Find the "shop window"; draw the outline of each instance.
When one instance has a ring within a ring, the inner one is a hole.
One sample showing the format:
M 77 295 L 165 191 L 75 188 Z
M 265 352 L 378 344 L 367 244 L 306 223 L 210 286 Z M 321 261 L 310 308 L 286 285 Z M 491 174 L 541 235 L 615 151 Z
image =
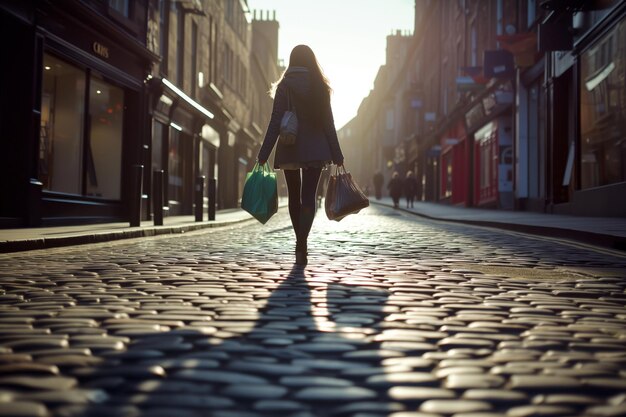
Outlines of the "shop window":
M 129 9 L 130 11 L 129 2 L 131 0 L 109 0 L 109 7 L 117 12 L 123 16 L 127 18 L 129 17 Z
M 93 76 L 90 81 L 89 120 L 90 127 L 87 151 L 87 175 L 86 194 L 90 196 L 120 200 L 121 166 L 124 102 L 124 93 L 122 89 L 111 85 L 100 79 Z
M 581 96 L 580 105 L 581 157 L 581 188 L 586 189 L 626 181 L 626 21 L 623 21 L 600 41 L 584 53 L 581 62 Z
M 444 175 L 445 180 L 444 185 L 443 196 L 446 198 L 452 196 L 453 180 L 453 175 L 452 177 L 453 169 L 453 165 L 452 150 L 445 155 L 443 159 Z
M 39 178 L 42 182 L 44 189 L 52 191 L 75 194 L 80 194 L 82 190 L 82 173 L 85 97 L 86 75 L 84 71 L 56 58 L 45 54 L 44 59 L 42 96 L 42 108 L 40 134 L 39 171 Z
M 43 66 L 42 109 L 40 132 L 39 163 L 39 177 L 45 190 L 115 200 L 121 199 L 121 164 L 124 112 L 124 91 L 93 75 L 89 79 L 86 72 L 51 55 L 44 54 Z M 88 107 L 85 102 L 87 84 L 89 87 Z M 85 117 L 86 108 L 89 108 L 88 118 Z
M 170 133 L 168 155 L 168 194 L 167 196 L 171 214 L 180 214 L 180 206 L 183 196 L 183 169 L 182 146 L 180 135 L 180 132 L 175 128 L 170 128 Z
M 491 166 L 490 162 L 492 158 L 491 157 L 491 150 L 490 143 L 486 142 L 481 144 L 480 149 L 480 159 L 481 163 L 480 176 L 480 186 L 481 190 L 487 189 L 491 184 Z
M 152 172 L 159 170 L 164 170 L 163 163 L 163 139 L 164 129 L 166 129 L 163 124 L 155 120 L 153 124 L 152 141 L 152 149 L 151 164 Z

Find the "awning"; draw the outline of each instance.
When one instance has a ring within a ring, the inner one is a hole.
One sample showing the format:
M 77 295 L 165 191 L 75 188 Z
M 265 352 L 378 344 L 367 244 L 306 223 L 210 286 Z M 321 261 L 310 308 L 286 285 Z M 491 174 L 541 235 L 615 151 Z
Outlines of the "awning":
M 499 41 L 502 48 L 507 50 L 513 54 L 516 67 L 528 67 L 533 65 L 538 59 L 538 51 L 537 34 L 533 32 L 528 32 L 510 35 L 500 35 L 495 37 Z
M 202 115 L 209 119 L 214 119 L 214 114 L 202 106 L 190 97 L 167 79 L 164 78 L 161 80 L 164 85 L 180 99 L 192 108 Z

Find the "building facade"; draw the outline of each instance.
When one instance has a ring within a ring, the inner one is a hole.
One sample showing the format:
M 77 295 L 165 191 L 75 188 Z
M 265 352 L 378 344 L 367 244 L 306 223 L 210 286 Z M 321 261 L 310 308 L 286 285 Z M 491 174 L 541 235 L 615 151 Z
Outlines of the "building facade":
M 231 208 L 239 206 L 246 174 L 252 167 L 266 127 L 265 117 L 271 113 L 271 100 L 267 93 L 271 84 L 270 78 L 276 77 L 279 70 L 277 56 L 278 22 L 266 12 L 255 19 L 244 0 L 210 1 L 161 0 L 153 2 L 154 45 L 158 48 L 163 59 L 152 75 L 154 112 L 162 126 L 153 131 L 153 140 L 158 145 L 152 151 L 163 159 L 163 169 L 170 169 L 167 201 L 172 214 L 186 214 L 191 212 L 195 179 L 199 176 L 217 180 L 217 208 Z M 169 136 L 169 146 L 159 145 L 159 132 L 164 135 L 163 144 Z M 161 29 L 167 36 L 157 34 Z
M 11 60 L 11 65 L 3 65 L 1 81 L 0 135 L 4 149 L 0 163 L 2 173 L 0 215 L 3 227 L 71 222 L 87 222 L 128 217 L 131 181 L 123 181 L 131 175 L 132 167 L 141 157 L 143 139 L 148 135 L 148 124 L 145 79 L 158 57 L 146 47 L 146 4 L 139 2 L 108 2 L 86 0 L 65 2 L 62 8 L 50 2 L 3 2 L 0 8 L 0 25 L 12 36 L 3 38 L 3 56 Z
M 458 205 L 597 216 L 626 216 L 626 202 L 621 196 L 626 186 L 623 117 L 625 109 L 623 63 L 626 57 L 624 26 L 626 2 L 609 0 L 582 2 L 492 0 L 448 2 L 416 0 L 414 33 L 403 56 L 389 56 L 380 71 L 371 94 L 364 99 L 357 115 L 341 132 L 359 132 L 361 145 L 382 159 L 382 163 L 369 161 L 369 172 L 381 169 L 388 181 L 393 171 L 415 171 L 420 185 L 420 199 Z M 389 65 L 400 69 L 394 73 L 388 71 Z M 388 51 L 394 48 L 393 41 L 388 40 Z
M 548 14 L 539 28 L 539 49 L 545 53 L 545 68 L 547 116 L 546 120 L 548 141 L 546 175 L 548 179 L 546 189 L 548 210 L 558 213 L 592 215 L 626 216 L 626 201 L 623 197 L 626 188 L 626 1 L 605 1 L 583 2 L 576 7 L 564 7 L 559 3 L 547 2 Z M 555 39 L 553 32 L 567 28 L 566 35 Z
M 197 178 L 205 177 L 204 210 L 208 209 L 208 185 L 210 179 L 217 183 L 216 207 L 221 208 L 237 207 L 246 173 L 252 164 L 262 138 L 269 98 L 265 93 L 279 70 L 277 56 L 278 23 L 267 14 L 260 25 L 258 45 L 265 45 L 263 52 L 252 53 L 252 16 L 244 0 L 69 0 L 62 2 L 3 2 L 0 6 L 0 22 L 13 36 L 3 41 L 3 51 L 13 64 L 2 66 L 0 132 L 6 151 L 1 155 L 0 210 L 0 227 L 11 227 L 129 220 L 134 204 L 141 204 L 142 221 L 152 219 L 155 176 L 163 175 L 163 203 L 165 215 L 193 214 Z M 263 79 L 252 80 L 252 64 L 263 72 Z M 133 183 L 141 184 L 142 192 Z

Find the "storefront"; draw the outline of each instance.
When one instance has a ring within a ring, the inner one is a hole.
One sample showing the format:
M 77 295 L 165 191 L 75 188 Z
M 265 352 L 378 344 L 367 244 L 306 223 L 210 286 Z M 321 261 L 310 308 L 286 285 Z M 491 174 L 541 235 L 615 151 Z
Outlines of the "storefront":
M 466 192 L 468 187 L 469 165 L 467 162 L 467 143 L 464 123 L 459 121 L 455 126 L 447 131 L 441 138 L 441 161 L 440 172 L 441 183 L 440 200 L 455 205 L 467 205 Z
M 476 206 L 487 206 L 508 209 L 513 209 L 513 152 L 511 132 L 511 122 L 510 117 L 501 117 L 487 123 L 474 134 L 474 200 Z
M 151 176 L 155 171 L 163 170 L 164 176 L 163 184 L 164 210 L 165 215 L 193 214 L 195 182 L 198 176 L 205 176 L 204 203 L 206 207 L 207 199 L 208 179 L 217 179 L 217 153 L 219 146 L 219 134 L 213 126 L 215 122 L 214 114 L 194 100 L 168 80 L 155 78 L 150 81 L 151 94 L 153 98 L 151 154 Z M 150 190 L 154 186 L 150 180 Z M 153 211 L 151 206 L 146 212 Z
M 464 159 L 471 165 L 468 169 L 469 178 L 466 197 L 467 205 L 482 207 L 491 207 L 505 209 L 514 209 L 513 189 L 514 185 L 513 163 L 514 159 L 513 134 L 513 117 L 511 111 L 511 107 L 513 100 L 513 88 L 510 80 L 502 80 L 481 94 L 469 108 L 465 115 L 465 123 L 467 135 L 464 149 L 469 153 Z M 460 147 L 457 152 L 462 152 Z
M 26 111 L 32 128 L 11 128 L 10 137 L 28 144 L 3 157 L 8 172 L 3 172 L 13 184 L 3 183 L 3 201 L 13 195 L 26 194 L 27 198 L 3 204 L 1 216 L 15 218 L 14 225 L 52 224 L 122 220 L 128 219 L 131 166 L 141 162 L 141 145 L 147 136 L 147 107 L 144 98 L 144 80 L 153 62 L 158 59 L 139 42 L 89 7 L 78 3 L 68 11 L 46 3 L 38 3 L 36 8 L 21 10 L 22 16 L 0 11 L 3 23 L 17 28 L 14 36 L 20 37 L 20 47 L 30 51 L 35 61 L 21 60 L 21 55 L 15 55 L 13 78 L 3 78 L 2 89 L 28 97 L 32 93 L 32 101 L 26 105 L 13 108 L 11 113 L 18 119 L 23 116 L 15 113 Z M 8 161 L 7 157 L 29 161 L 24 167 Z M 11 117 L 4 102 L 2 119 Z M 4 44 L 15 43 L 15 39 L 6 38 Z M 11 195 L 11 190 L 26 190 Z M 32 69 L 16 73 L 30 65 Z M 19 212 L 28 214 L 20 219 Z
M 516 119 L 515 150 L 516 157 L 515 164 L 515 204 L 517 209 L 541 212 L 545 211 L 546 203 L 547 165 L 546 104 L 546 92 L 543 87 L 545 66 L 545 58 L 541 58 L 538 62 L 521 73 L 517 87 L 517 107 L 515 115 Z
M 82 68 L 57 56 L 51 50 L 43 55 L 43 75 L 42 79 L 39 163 L 39 178 L 46 194 L 58 193 L 112 201 L 121 201 L 122 150 L 124 139 L 125 96 L 132 94 L 132 90 L 127 92 L 123 88 L 89 68 Z
M 619 216 L 626 216 L 626 200 L 623 196 L 626 192 L 626 16 L 625 7 L 621 7 L 613 16 L 608 16 L 608 25 L 603 34 L 581 51 L 579 62 L 580 73 L 579 84 L 580 97 L 579 104 L 579 122 L 580 138 L 578 146 L 580 156 L 578 160 L 578 189 L 573 193 L 571 210 L 576 214 Z M 572 156 L 572 163 L 577 159 Z M 611 20 L 616 23 L 610 24 Z

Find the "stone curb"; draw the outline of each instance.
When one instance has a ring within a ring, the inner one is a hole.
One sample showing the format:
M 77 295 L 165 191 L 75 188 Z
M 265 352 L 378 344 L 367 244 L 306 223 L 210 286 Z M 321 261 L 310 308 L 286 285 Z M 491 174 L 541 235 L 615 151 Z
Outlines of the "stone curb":
M 227 221 L 203 222 L 173 226 L 150 226 L 134 228 L 131 230 L 123 230 L 108 232 L 81 234 L 74 236 L 68 236 L 28 239 L 0 242 L 0 253 L 5 253 L 25 251 L 86 244 L 99 243 L 124 239 L 147 237 L 170 234 L 180 234 L 192 231 L 211 228 L 224 227 L 253 220 L 256 220 L 252 217 Z
M 555 227 L 501 222 L 491 221 L 443 218 L 412 211 L 400 207 L 395 210 L 400 210 L 407 213 L 433 220 L 496 228 L 549 237 L 563 238 L 616 250 L 626 251 L 626 239 L 621 237 L 598 233 Z M 370 199 L 370 203 L 391 208 L 393 206 L 374 200 Z

